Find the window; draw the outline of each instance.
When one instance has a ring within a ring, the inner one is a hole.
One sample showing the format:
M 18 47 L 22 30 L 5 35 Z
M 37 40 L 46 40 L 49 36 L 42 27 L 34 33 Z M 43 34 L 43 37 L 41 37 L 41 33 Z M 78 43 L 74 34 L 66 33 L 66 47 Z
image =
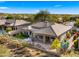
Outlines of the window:
M 39 38 L 42 39 L 43 39 L 43 36 L 39 35 Z
M 17 30 L 17 27 L 14 27 L 11 29 L 16 30 Z

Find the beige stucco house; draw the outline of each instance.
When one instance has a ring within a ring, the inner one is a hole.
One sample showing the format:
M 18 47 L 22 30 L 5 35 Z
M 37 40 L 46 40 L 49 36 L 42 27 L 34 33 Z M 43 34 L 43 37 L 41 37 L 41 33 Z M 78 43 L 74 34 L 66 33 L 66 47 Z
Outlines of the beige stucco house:
M 5 26 L 9 27 L 13 27 L 13 30 L 16 30 L 27 26 L 30 25 L 30 22 L 23 20 L 7 20 L 5 24 L 7 24 Z
M 57 37 L 60 38 L 68 31 L 71 31 L 73 27 L 74 26 L 68 26 L 61 24 L 56 23 L 54 24 L 50 24 L 50 23 L 46 21 L 44 22 L 39 22 L 31 25 L 22 29 L 25 31 L 23 32 L 29 35 L 31 35 L 32 38 L 35 38 L 33 39 L 44 43 L 50 43 L 54 40 L 53 39 Z

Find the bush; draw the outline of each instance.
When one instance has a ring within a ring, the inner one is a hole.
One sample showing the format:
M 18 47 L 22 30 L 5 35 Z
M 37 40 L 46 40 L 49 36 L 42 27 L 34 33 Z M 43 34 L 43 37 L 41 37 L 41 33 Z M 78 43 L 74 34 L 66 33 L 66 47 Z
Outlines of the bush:
M 74 48 L 77 49 L 78 49 L 78 41 L 77 39 L 74 43 Z
M 7 57 L 11 55 L 10 49 L 9 49 L 2 45 L 0 45 L 0 57 Z
M 26 47 L 30 45 L 26 42 L 22 42 L 22 46 Z
M 5 36 L 0 36 L 0 44 L 3 44 L 8 42 L 9 40 L 6 36 L 4 37 Z
M 60 48 L 60 42 L 58 38 L 57 38 L 52 42 L 51 47 L 52 48 L 56 49 Z
M 72 33 L 68 32 L 66 34 L 66 38 L 70 38 L 71 34 Z

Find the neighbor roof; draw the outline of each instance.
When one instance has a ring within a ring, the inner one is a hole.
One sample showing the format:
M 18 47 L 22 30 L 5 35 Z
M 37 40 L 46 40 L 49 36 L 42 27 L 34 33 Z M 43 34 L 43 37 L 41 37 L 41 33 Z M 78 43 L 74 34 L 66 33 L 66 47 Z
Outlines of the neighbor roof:
M 0 20 L 0 25 L 4 25 L 6 21 L 7 20 Z
M 30 22 L 22 20 L 17 20 L 16 19 L 15 26 L 26 24 L 30 24 Z M 9 25 L 12 26 L 14 25 L 14 24 L 14 22 Z
M 76 22 L 65 22 L 62 24 L 70 26 L 74 26 L 74 23 Z

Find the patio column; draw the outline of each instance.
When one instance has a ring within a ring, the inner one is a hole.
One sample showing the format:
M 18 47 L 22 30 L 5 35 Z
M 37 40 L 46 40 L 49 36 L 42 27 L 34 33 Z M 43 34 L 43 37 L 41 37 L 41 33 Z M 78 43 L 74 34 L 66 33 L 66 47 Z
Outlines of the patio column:
M 47 42 L 46 41 L 46 37 L 47 36 L 43 35 L 43 43 Z
M 35 37 L 35 33 L 34 34 L 33 32 L 32 37 Z

